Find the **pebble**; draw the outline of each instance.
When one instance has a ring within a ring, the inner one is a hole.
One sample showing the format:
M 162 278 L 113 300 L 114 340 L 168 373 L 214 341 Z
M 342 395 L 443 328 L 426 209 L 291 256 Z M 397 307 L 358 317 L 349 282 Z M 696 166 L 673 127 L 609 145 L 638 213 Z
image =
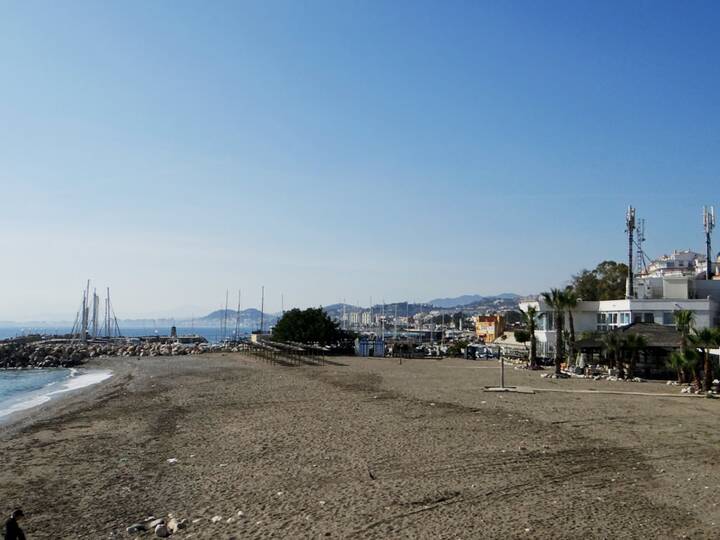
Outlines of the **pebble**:
M 137 523 L 128 527 L 126 530 L 129 534 L 133 534 L 146 531 L 147 529 L 145 525 L 141 523 Z
M 160 523 L 162 524 L 158 524 L 155 528 L 155 536 L 156 536 L 160 538 L 165 538 L 171 535 L 167 527 L 164 523 Z
M 214 523 L 216 523 L 222 520 L 222 517 L 218 515 L 217 515 L 212 518 L 211 517 L 211 522 Z

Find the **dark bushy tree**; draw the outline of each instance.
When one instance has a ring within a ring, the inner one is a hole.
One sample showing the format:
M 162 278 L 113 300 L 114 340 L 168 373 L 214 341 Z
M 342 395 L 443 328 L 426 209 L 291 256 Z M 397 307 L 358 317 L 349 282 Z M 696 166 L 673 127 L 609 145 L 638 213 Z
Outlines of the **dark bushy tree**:
M 625 297 L 626 287 L 626 281 L 628 274 L 628 268 L 626 264 L 613 261 L 603 261 L 593 270 L 583 270 L 572 278 L 572 283 L 571 287 L 578 298 L 587 301 L 612 300 L 621 299 Z
M 345 337 L 344 332 L 339 328 L 339 324 L 331 319 L 322 308 L 310 308 L 302 310 L 296 308 L 286 312 L 276 324 L 272 332 L 273 339 L 286 342 L 315 343 L 325 345 L 337 343 Z

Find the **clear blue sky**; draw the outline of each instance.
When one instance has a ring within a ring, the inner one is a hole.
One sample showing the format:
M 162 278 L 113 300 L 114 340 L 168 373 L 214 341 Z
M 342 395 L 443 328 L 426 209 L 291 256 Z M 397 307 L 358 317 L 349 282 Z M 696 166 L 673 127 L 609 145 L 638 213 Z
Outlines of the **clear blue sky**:
M 648 223 L 648 250 L 653 256 L 678 248 L 702 249 L 700 206 L 717 202 L 720 161 L 720 6 L 717 2 L 435 1 L 81 2 L 5 2 L 0 17 L 0 228 L 0 320 L 73 315 L 86 277 L 112 287 L 120 316 L 176 314 L 218 308 L 227 289 L 244 288 L 245 306 L 256 306 L 264 283 L 270 310 L 279 309 L 281 290 L 288 305 L 308 306 L 337 302 L 416 300 L 467 293 L 536 292 L 562 283 L 574 272 L 608 258 L 625 258 L 624 210 L 632 202 Z

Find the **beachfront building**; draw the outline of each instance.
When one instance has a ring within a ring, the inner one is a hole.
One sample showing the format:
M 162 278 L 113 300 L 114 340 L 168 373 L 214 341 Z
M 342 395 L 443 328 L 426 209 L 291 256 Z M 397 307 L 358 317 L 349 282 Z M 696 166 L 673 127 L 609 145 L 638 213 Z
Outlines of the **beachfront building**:
M 647 271 L 634 278 L 635 297 L 631 298 L 599 301 L 579 301 L 573 313 L 576 337 L 585 332 L 604 332 L 628 326 L 634 323 L 653 323 L 670 327 L 675 326 L 674 313 L 679 310 L 693 311 L 695 327 L 699 329 L 720 325 L 720 279 L 705 280 L 701 269 L 705 259 L 701 255 L 687 251 L 665 256 L 650 264 Z M 527 311 L 528 306 L 533 305 L 538 309 L 538 324 L 536 332 L 538 356 L 549 358 L 554 357 L 556 338 L 552 309 L 540 298 L 521 302 L 519 306 L 522 311 Z
M 504 317 L 501 315 L 489 315 L 487 316 L 478 316 L 473 318 L 475 325 L 475 329 L 476 337 L 486 343 L 491 343 L 498 337 L 503 334 L 505 327 Z

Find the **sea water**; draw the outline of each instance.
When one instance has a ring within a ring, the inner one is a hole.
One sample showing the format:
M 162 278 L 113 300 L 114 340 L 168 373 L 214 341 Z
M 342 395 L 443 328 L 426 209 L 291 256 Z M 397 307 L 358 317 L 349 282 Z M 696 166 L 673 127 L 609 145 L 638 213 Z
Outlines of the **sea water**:
M 67 326 L 59 327 L 44 326 L 40 327 L 0 326 L 0 340 L 33 334 L 42 334 L 49 335 L 56 334 L 60 335 L 67 334 L 72 332 L 72 328 Z M 204 337 L 211 343 L 217 343 L 221 341 L 222 337 L 222 333 L 219 328 L 211 327 L 177 327 L 178 335 L 185 335 L 194 334 Z M 151 336 L 161 334 L 168 335 L 170 331 L 169 327 L 162 332 L 157 329 L 148 327 L 133 327 L 129 328 L 121 327 L 123 337 L 130 337 Z M 234 333 L 234 325 L 231 320 L 228 324 L 230 330 L 228 334 Z M 240 333 L 241 337 L 249 336 L 249 331 L 243 329 Z
M 61 394 L 100 382 L 111 376 L 111 372 L 106 370 L 87 370 L 71 368 L 48 369 L 0 370 L 0 419 L 15 412 L 43 404 Z

